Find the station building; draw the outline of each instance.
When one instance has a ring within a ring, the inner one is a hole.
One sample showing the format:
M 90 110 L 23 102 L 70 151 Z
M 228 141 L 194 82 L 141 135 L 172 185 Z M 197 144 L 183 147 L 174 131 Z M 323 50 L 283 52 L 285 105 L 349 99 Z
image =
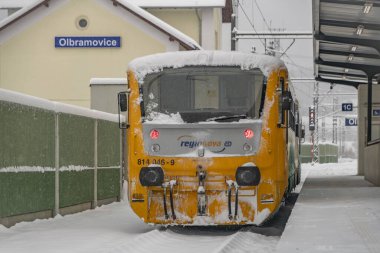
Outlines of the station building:
M 225 4 L 225 0 L 214 0 L 192 1 L 188 0 L 174 1 L 128 0 L 36 0 L 0 21 L 0 88 L 7 89 L 47 99 L 86 107 L 90 107 L 90 79 L 95 78 L 125 78 L 128 63 L 134 58 L 154 53 L 183 50 L 220 49 L 221 45 L 222 9 Z M 8 12 L 15 9 L 7 8 Z

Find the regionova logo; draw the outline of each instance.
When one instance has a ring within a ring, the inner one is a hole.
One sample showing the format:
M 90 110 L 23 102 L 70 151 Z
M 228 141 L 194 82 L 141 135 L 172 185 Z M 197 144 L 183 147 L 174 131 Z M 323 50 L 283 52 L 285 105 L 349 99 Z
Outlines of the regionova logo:
M 227 141 L 216 140 L 214 139 L 209 140 L 203 139 L 198 139 L 197 137 L 190 135 L 183 135 L 177 138 L 177 139 L 181 148 L 186 148 L 191 149 L 196 148 L 201 146 L 209 149 L 211 152 L 218 153 L 222 152 L 227 148 L 232 146 L 232 141 L 227 140 Z

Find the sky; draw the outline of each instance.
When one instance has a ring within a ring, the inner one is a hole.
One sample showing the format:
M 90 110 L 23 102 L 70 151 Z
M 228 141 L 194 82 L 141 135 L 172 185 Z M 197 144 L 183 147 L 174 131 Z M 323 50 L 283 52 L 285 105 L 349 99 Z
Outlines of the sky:
M 312 0 L 238 0 L 238 30 L 245 31 L 257 31 L 280 30 L 290 32 L 313 32 L 313 25 Z M 314 81 L 309 79 L 314 79 L 313 52 L 313 39 L 298 39 L 292 44 L 293 40 L 285 39 L 281 39 L 279 52 L 287 51 L 281 58 L 286 64 L 296 92 L 297 98 L 300 103 L 301 107 L 300 111 L 308 131 L 308 109 L 313 103 Z M 319 115 L 321 124 L 323 117 L 326 125 L 326 140 L 332 140 L 332 116 L 325 116 L 332 113 L 333 97 L 336 97 L 337 111 L 342 103 L 352 103 L 355 107 L 357 104 L 357 89 L 341 85 L 336 85 L 331 89 L 331 85 L 326 83 L 319 83 L 320 105 Z M 339 132 L 341 129 L 346 136 L 346 141 L 356 142 L 357 138 L 357 127 L 350 128 L 344 127 L 344 118 L 356 115 L 357 112 L 355 108 L 351 113 L 337 112 Z M 237 45 L 238 51 L 251 52 L 254 46 L 257 53 L 265 53 L 264 40 L 251 39 L 249 40 L 240 40 Z M 343 93 L 352 95 L 338 95 Z M 331 94 L 338 94 L 334 96 Z

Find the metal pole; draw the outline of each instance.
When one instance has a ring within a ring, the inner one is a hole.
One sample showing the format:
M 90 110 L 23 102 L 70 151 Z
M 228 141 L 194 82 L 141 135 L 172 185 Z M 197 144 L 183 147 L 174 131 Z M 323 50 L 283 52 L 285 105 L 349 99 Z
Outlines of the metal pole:
M 53 216 L 55 216 L 59 214 L 59 202 L 60 204 L 59 195 L 59 115 L 57 112 L 55 115 L 55 203 L 54 207 Z
M 236 16 L 234 12 L 231 16 L 231 51 L 235 51 L 236 49 Z
M 333 116 L 333 135 L 332 142 L 336 144 L 337 144 L 337 118 L 335 114 Z M 338 98 L 336 97 L 334 97 L 333 100 L 333 112 L 337 111 L 336 106 L 338 102 Z
M 322 136 L 321 136 L 322 138 L 322 142 L 326 142 L 326 128 L 325 117 L 322 117 L 322 130 L 321 128 L 322 132 Z
M 98 162 L 98 125 L 98 121 L 99 120 L 95 119 L 94 128 L 94 194 L 93 205 L 92 207 L 93 209 L 97 207 L 98 203 L 97 202 L 97 180 Z
M 319 95 L 318 97 L 319 91 L 319 84 L 317 81 L 314 85 L 314 94 L 317 94 L 317 96 L 314 96 L 313 99 L 315 111 L 315 130 L 313 133 L 313 163 L 319 163 L 319 124 L 318 120 L 319 114 Z
M 268 39 L 272 40 L 287 39 L 305 39 L 309 40 L 313 39 L 313 34 L 309 32 L 279 32 L 267 31 L 263 32 L 249 31 L 240 31 L 236 29 L 235 31 L 235 35 L 237 39 Z
M 367 98 L 368 103 L 367 120 L 367 143 L 371 141 L 372 139 L 372 132 L 371 134 L 372 128 L 372 77 L 373 77 L 372 75 L 368 75 L 368 91 L 367 95 L 368 99 Z

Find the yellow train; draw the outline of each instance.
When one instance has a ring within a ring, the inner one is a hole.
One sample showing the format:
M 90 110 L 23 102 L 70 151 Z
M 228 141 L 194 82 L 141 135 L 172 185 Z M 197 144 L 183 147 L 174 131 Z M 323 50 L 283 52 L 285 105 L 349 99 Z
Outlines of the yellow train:
M 210 51 L 188 51 L 157 54 L 135 59 L 128 66 L 128 92 L 119 94 L 119 110 L 128 112 L 126 119 L 128 146 L 128 196 L 131 207 L 138 216 L 147 223 L 160 224 L 203 225 L 226 225 L 261 224 L 272 216 L 279 208 L 283 199 L 296 185 L 300 180 L 299 146 L 302 132 L 297 102 L 289 83 L 287 70 L 283 62 L 270 56 L 232 52 Z

